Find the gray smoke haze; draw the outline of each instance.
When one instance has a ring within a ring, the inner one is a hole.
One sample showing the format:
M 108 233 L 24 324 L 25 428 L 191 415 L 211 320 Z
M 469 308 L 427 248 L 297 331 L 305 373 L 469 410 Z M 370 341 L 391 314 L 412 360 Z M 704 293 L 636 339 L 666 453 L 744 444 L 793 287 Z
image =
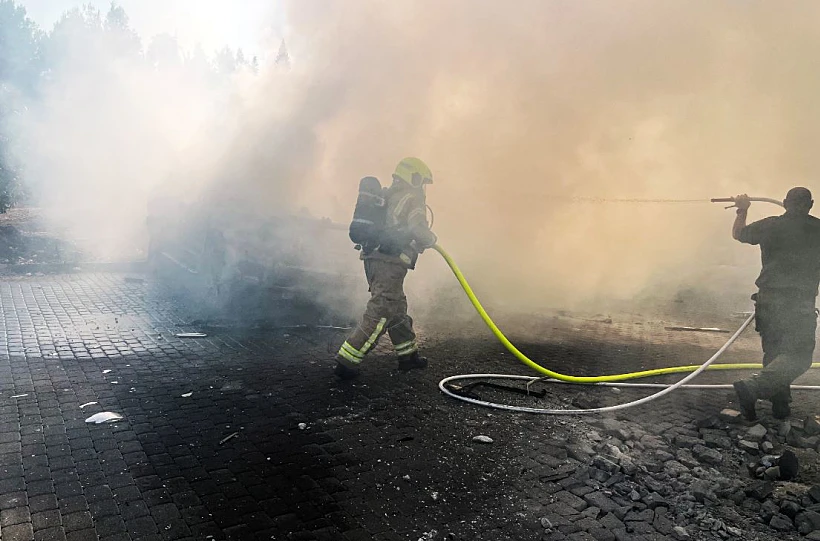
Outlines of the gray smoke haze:
M 264 216 L 305 210 L 346 224 L 352 213 L 359 177 L 375 174 L 386 184 L 397 161 L 408 154 L 428 161 L 436 176 L 427 198 L 436 213 L 435 230 L 484 298 L 514 311 L 626 299 L 653 291 L 667 297 L 686 287 L 751 289 L 758 257 L 754 249 L 734 245 L 729 235 L 733 215 L 712 204 L 600 204 L 571 202 L 572 197 L 705 199 L 742 193 L 779 198 L 794 184 L 812 187 L 820 166 L 820 155 L 814 150 L 820 112 L 813 104 L 820 88 L 813 60 L 820 45 L 820 5 L 814 2 L 625 1 L 603 2 L 460 0 L 300 0 L 287 3 L 287 39 L 293 62 L 289 71 L 268 67 L 253 79 L 237 76 L 227 88 L 167 78 L 158 70 L 135 70 L 106 60 L 103 46 L 94 62 L 65 55 L 64 68 L 53 78 L 47 100 L 23 128 L 36 152 L 29 156 L 28 171 L 59 212 L 52 217 L 81 230 L 132 235 L 141 230 L 150 194 L 167 190 L 217 211 Z M 438 295 L 440 285 L 454 283 L 437 255 L 426 253 L 409 285 L 412 296 Z M 779 211 L 756 205 L 753 218 Z
M 670 294 L 682 286 L 703 286 L 742 277 L 749 281 L 731 286 L 750 289 L 758 257 L 755 250 L 735 245 L 728 235 L 732 216 L 715 205 L 614 205 L 568 204 L 567 197 L 698 199 L 744 192 L 780 198 L 792 184 L 811 185 L 819 164 L 814 149 L 818 113 L 812 102 L 820 81 L 813 73 L 813 53 L 819 42 L 816 3 L 621 2 L 617 3 L 519 1 L 511 3 L 466 1 L 357 2 L 355 9 L 344 3 L 292 2 L 289 7 L 294 55 L 304 54 L 307 93 L 320 109 L 332 93 L 334 113 L 315 131 L 322 155 L 304 181 L 320 190 L 311 193 L 315 206 L 341 220 L 349 214 L 351 179 L 370 173 L 386 179 L 394 162 L 404 154 L 422 155 L 438 173 L 427 197 L 437 212 L 436 231 L 484 294 L 514 307 L 631 297 L 657 285 Z M 747 270 L 730 271 L 717 265 L 746 264 Z M 779 211 L 771 207 L 756 209 L 755 217 Z
M 202 181 L 203 165 L 214 167 L 209 149 L 219 144 L 222 133 L 212 130 L 226 99 L 224 89 L 206 83 L 197 72 L 166 68 L 163 63 L 181 60 L 172 58 L 150 58 L 160 52 L 149 47 L 147 61 L 142 60 L 139 39 L 129 31 L 106 27 L 92 17 L 83 19 L 75 12 L 58 22 L 46 53 L 53 67 L 43 85 L 42 94 L 30 102 L 14 127 L 21 144 L 26 180 L 51 222 L 99 256 L 116 256 L 124 246 L 143 242 L 147 202 L 160 192 L 175 195 L 185 194 Z M 209 130 L 209 140 L 201 139 L 202 130 Z

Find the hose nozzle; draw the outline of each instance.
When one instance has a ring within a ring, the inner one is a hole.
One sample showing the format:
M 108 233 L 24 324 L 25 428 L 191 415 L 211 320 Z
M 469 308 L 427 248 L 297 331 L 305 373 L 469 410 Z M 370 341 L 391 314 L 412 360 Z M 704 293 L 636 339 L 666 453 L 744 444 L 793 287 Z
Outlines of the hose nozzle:
M 718 202 L 724 203 L 725 202 L 729 202 L 734 203 L 736 198 L 732 197 L 727 197 L 729 198 L 713 198 L 712 197 L 711 202 L 715 203 Z M 735 206 L 734 204 L 729 206 L 725 207 L 726 210 Z
M 774 204 L 783 207 L 782 201 L 770 198 L 758 197 L 750 197 L 749 200 L 753 202 L 765 202 Z M 710 201 L 714 203 L 720 202 L 723 203 L 728 202 L 735 203 L 735 197 L 729 197 L 727 198 L 712 198 Z M 726 209 L 733 208 L 735 204 L 725 207 Z

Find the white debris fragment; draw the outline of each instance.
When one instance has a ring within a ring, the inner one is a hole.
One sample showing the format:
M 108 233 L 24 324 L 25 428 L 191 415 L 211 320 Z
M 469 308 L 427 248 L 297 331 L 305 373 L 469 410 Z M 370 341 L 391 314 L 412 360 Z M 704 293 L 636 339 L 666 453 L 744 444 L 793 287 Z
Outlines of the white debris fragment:
M 82 409 L 91 405 L 98 404 L 98 402 L 94 401 L 90 402 L 88 402 L 79 406 L 81 410 Z
M 182 394 L 181 397 L 187 398 L 192 396 L 193 393 L 191 392 L 187 392 L 189 393 Z
M 403 479 L 406 481 L 410 481 L 410 475 L 405 475 L 404 474 Z
M 222 445 L 228 441 L 234 438 L 239 436 L 239 432 L 235 432 L 231 434 L 222 439 L 219 443 L 219 445 Z
M 484 443 L 488 444 L 493 443 L 494 440 L 488 436 L 484 435 L 479 435 L 472 438 L 472 441 L 480 443 Z
M 102 412 L 95 414 L 85 420 L 86 423 L 92 423 L 99 424 L 118 421 L 123 419 L 122 415 L 112 412 Z
M 176 337 L 181 338 L 198 338 L 207 337 L 207 334 L 203 333 L 191 332 L 187 333 L 179 333 L 175 334 Z
M 298 425 L 299 430 L 304 430 L 307 428 L 307 424 L 305 423 L 298 423 L 297 427 Z
M 663 329 L 671 331 L 682 331 L 703 332 L 726 333 L 731 333 L 731 331 L 719 328 L 713 327 L 701 327 L 679 326 L 667 326 Z
M 20 398 L 28 396 L 27 392 L 26 394 L 22 394 L 16 395 L 11 396 L 11 398 Z
M 431 498 L 435 501 L 437 501 L 439 498 L 439 492 L 432 492 L 431 494 Z
M 107 369 L 102 371 L 103 374 L 107 374 L 113 371 L 111 369 Z

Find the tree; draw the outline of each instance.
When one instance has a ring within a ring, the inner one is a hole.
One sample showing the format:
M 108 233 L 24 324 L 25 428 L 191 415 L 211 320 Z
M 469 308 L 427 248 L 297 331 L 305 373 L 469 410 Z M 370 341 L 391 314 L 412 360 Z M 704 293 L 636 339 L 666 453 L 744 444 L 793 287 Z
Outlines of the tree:
M 169 34 L 155 35 L 146 51 L 146 58 L 151 65 L 160 70 L 176 70 L 180 68 L 182 64 L 182 57 L 177 39 Z
M 197 43 L 191 52 L 183 55 L 183 63 L 187 70 L 199 75 L 207 73 L 212 71 L 212 66 L 210 61 L 201 44 Z
M 138 35 L 134 30 L 130 28 L 130 20 L 124 9 L 116 3 L 112 2 L 104 24 L 104 29 L 110 43 L 115 49 L 114 54 L 133 57 L 139 56 L 142 50 L 141 41 Z
M 45 60 L 48 70 L 52 71 L 60 67 L 64 59 L 74 56 L 78 58 L 87 58 L 90 52 L 102 50 L 102 23 L 100 11 L 92 6 L 86 6 L 82 8 L 74 8 L 65 12 L 55 24 L 45 40 L 44 49 Z
M 12 0 L 0 0 L 0 212 L 4 213 L 17 200 L 21 193 L 21 188 L 19 180 L 20 172 L 19 168 L 12 160 L 12 144 L 10 119 L 17 116 L 21 107 L 19 99 L 26 96 L 32 96 L 36 89 L 42 67 L 42 53 L 41 48 L 42 34 L 34 23 L 27 18 L 25 8 L 16 5 Z
M 49 32 L 44 34 L 27 16 L 25 9 L 13 0 L 0 0 L 0 213 L 4 211 L 25 193 L 20 179 L 25 176 L 18 163 L 25 163 L 26 148 L 21 148 L 23 139 L 15 136 L 14 124 L 25 121 L 28 104 L 35 110 L 39 100 L 51 89 L 61 93 L 64 88 L 53 88 L 53 84 L 60 84 L 62 75 L 70 75 L 70 80 L 93 74 L 93 84 L 103 84 L 107 76 L 114 72 L 110 65 L 127 69 L 147 61 L 156 68 L 190 77 L 207 85 L 218 84 L 221 77 L 230 76 L 239 69 L 249 69 L 256 74 L 259 69 L 259 60 L 254 56 L 249 63 L 241 48 L 234 52 L 228 45 L 216 52 L 213 62 L 198 44 L 189 54 L 182 51 L 175 37 L 165 33 L 155 36 L 144 52 L 141 39 L 131 26 L 127 12 L 114 1 L 105 14 L 90 4 L 66 11 Z M 283 42 L 281 53 L 288 55 Z
M 221 75 L 229 75 L 234 73 L 237 68 L 236 58 L 231 48 L 226 46 L 216 53 L 216 66 L 217 72 Z
M 283 39 L 276 57 L 273 64 L 285 67 L 289 67 L 290 63 L 290 58 L 286 44 L 284 39 Z
M 36 84 L 42 62 L 41 45 L 42 34 L 33 21 L 27 18 L 25 8 L 16 5 L 12 0 L 0 0 L 0 84 L 9 84 L 23 90 L 31 91 Z
M 65 59 L 73 59 L 82 62 L 93 62 L 102 57 L 136 60 L 141 59 L 142 53 L 141 41 L 137 34 L 129 25 L 129 19 L 123 8 L 113 2 L 104 20 L 99 9 L 89 5 L 69 10 L 55 24 L 47 39 L 47 62 L 51 69 L 60 67 Z
M 14 164 L 12 156 L 10 152 L 10 139 L 4 135 L 0 133 L 0 213 L 6 213 L 9 208 L 19 201 L 23 194 L 22 187 L 19 177 L 19 168 Z

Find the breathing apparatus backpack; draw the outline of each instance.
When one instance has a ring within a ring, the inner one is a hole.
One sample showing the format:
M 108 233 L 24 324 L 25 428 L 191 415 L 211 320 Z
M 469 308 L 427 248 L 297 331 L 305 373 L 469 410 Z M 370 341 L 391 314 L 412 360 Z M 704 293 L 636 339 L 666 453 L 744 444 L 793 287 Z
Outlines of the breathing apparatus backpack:
M 356 249 L 368 254 L 375 250 L 381 244 L 386 218 L 386 203 L 385 190 L 381 185 L 378 179 L 374 177 L 365 177 L 360 180 L 357 200 L 349 230 L 349 236 Z

